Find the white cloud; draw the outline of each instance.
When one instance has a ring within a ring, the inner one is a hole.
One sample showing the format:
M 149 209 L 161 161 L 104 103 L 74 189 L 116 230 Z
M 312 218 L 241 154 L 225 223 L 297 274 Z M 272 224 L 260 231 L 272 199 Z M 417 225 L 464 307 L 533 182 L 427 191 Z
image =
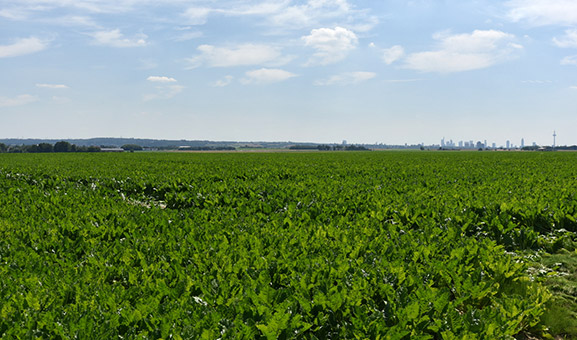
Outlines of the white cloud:
M 183 14 L 183 16 L 189 25 L 204 25 L 207 21 L 209 15 L 213 10 L 209 8 L 199 7 L 191 7 L 186 10 Z
M 236 16 L 259 16 L 263 18 L 268 26 L 276 29 L 291 30 L 296 30 L 338 23 L 342 26 L 353 28 L 358 31 L 367 31 L 373 28 L 378 22 L 377 18 L 369 14 L 369 10 L 358 9 L 354 6 L 349 4 L 347 0 L 311 0 L 298 2 L 287 0 L 259 2 L 255 4 L 247 4 L 235 5 L 231 3 L 214 12 L 219 12 L 225 15 Z
M 565 31 L 565 36 L 564 36 L 560 38 L 553 38 L 553 41 L 556 46 L 563 48 L 577 48 L 577 29 L 570 29 Z
M 154 82 L 167 83 L 174 82 L 178 81 L 175 78 L 163 76 L 149 76 L 147 79 L 147 81 Z
M 144 95 L 143 100 L 147 101 L 159 99 L 169 99 L 174 97 L 183 91 L 185 87 L 181 85 L 175 84 L 178 81 L 174 78 L 165 76 L 149 76 L 146 81 L 159 84 L 155 87 L 157 92 Z
M 34 37 L 29 38 L 23 38 L 16 40 L 13 44 L 7 45 L 0 45 L 0 58 L 10 57 L 14 57 L 29 54 L 35 53 L 43 50 L 47 48 L 49 43 L 45 40 Z
M 0 16 L 15 20 L 24 20 L 34 17 L 67 11 L 76 15 L 115 14 L 133 12 L 140 14 L 155 14 L 155 19 L 175 21 L 190 25 L 204 25 L 212 16 L 245 17 L 256 25 L 265 27 L 272 30 L 299 30 L 330 25 L 338 25 L 351 28 L 358 32 L 370 30 L 378 23 L 378 18 L 369 9 L 350 4 L 348 0 L 269 0 L 265 1 L 251 0 L 224 0 L 214 1 L 168 0 L 17 0 L 8 0 L 8 4 L 0 8 Z M 160 6 L 167 8 L 174 9 L 178 14 L 169 17 L 158 10 Z
M 333 29 L 327 28 L 313 29 L 309 35 L 301 38 L 304 42 L 305 46 L 309 46 L 316 50 L 312 58 L 309 60 L 308 65 L 316 64 L 325 65 L 337 62 L 343 60 L 348 54 L 352 50 L 356 48 L 358 40 L 354 32 L 342 27 L 337 27 Z
M 335 75 L 327 79 L 315 82 L 315 85 L 319 86 L 338 85 L 352 85 L 356 84 L 372 79 L 376 77 L 376 73 L 372 72 L 349 72 Z
M 577 90 L 577 86 L 570 86 L 569 88 L 573 90 Z
M 287 59 L 282 57 L 280 49 L 272 46 L 257 44 L 242 44 L 235 47 L 216 47 L 212 45 L 201 45 L 196 49 L 202 53 L 192 58 L 187 59 L 190 65 L 189 68 L 195 68 L 205 64 L 211 67 L 221 67 L 244 66 L 268 64 L 274 64 L 279 65 L 287 62 Z
M 139 34 L 133 38 L 125 38 L 118 28 L 113 30 L 98 31 L 90 34 L 94 39 L 95 44 L 108 46 L 120 48 L 133 47 L 140 47 L 145 46 L 148 44 L 146 40 L 147 36 L 143 34 Z
M 93 13 L 116 13 L 129 11 L 135 7 L 135 5 L 143 5 L 150 1 L 134 0 L 53 0 L 15 0 L 19 3 L 13 7 L 30 12 L 46 11 L 47 12 L 59 8 L 63 8 L 78 11 L 83 11 Z
M 403 47 L 399 45 L 395 45 L 390 48 L 383 50 L 383 55 L 382 57 L 384 62 L 388 65 L 389 65 L 398 60 L 404 56 L 404 51 Z
M 228 75 L 223 78 L 213 83 L 213 86 L 216 87 L 223 87 L 227 86 L 231 84 L 234 78 L 233 76 L 229 75 Z
M 199 38 L 203 36 L 202 32 L 198 30 L 196 30 L 194 26 L 186 25 L 188 26 L 179 26 L 174 28 L 175 31 L 179 33 L 175 35 L 175 36 L 171 38 L 172 41 L 181 42 L 187 41 Z
M 97 29 L 100 27 L 94 20 L 94 19 L 88 16 L 78 15 L 65 15 L 63 16 L 53 16 L 41 18 L 37 20 L 45 24 L 55 25 L 67 27 L 80 27 Z
M 285 1 L 269 2 L 259 2 L 255 4 L 243 4 L 239 6 L 231 6 L 222 12 L 229 15 L 248 16 L 252 15 L 263 16 L 273 18 L 282 13 L 287 11 L 293 11 L 297 6 L 290 6 L 291 1 L 283 0 Z
M 457 34 L 453 35 L 441 34 L 434 35 L 434 38 L 439 41 L 439 46 L 435 50 L 409 54 L 405 60 L 405 67 L 411 69 L 426 72 L 432 72 L 447 73 L 465 71 L 486 68 L 513 57 L 516 50 L 522 48 L 522 46 L 511 42 L 515 36 L 501 31 L 491 30 L 476 30 L 469 34 Z
M 36 84 L 36 87 L 40 88 L 57 89 L 66 89 L 70 88 L 66 85 L 62 84 Z
M 1 10 L 0 11 L 0 17 L 3 17 L 7 19 L 14 20 L 24 20 L 28 18 L 28 13 L 22 9 L 14 8 L 5 8 Z
M 85 16 L 66 16 L 57 19 L 59 24 L 66 26 L 78 26 L 97 27 L 98 25 L 92 18 Z
M 4 97 L 0 97 L 0 107 L 11 107 L 25 105 L 36 101 L 39 99 L 35 96 L 27 94 L 23 94 L 12 98 Z
M 18 21 L 32 19 L 45 22 L 68 26 L 74 25 L 89 26 L 97 26 L 89 16 L 96 14 L 113 14 L 115 15 L 128 12 L 137 9 L 144 9 L 147 7 L 153 9 L 157 8 L 154 3 L 156 1 L 144 0 L 3 0 L 0 12 L 0 17 L 4 17 L 9 19 Z M 174 1 L 173 0 L 162 1 L 167 5 L 177 5 L 183 1 L 178 0 Z M 75 14 L 72 16 L 67 16 L 61 17 L 54 14 L 66 13 L 66 12 Z
M 523 21 L 535 26 L 552 25 L 572 25 L 577 24 L 577 1 L 573 0 L 513 0 L 507 2 L 505 5 L 510 8 L 508 16 L 512 21 L 517 22 Z
M 577 55 L 572 55 L 574 56 L 568 56 L 562 59 L 560 63 L 562 64 L 560 65 L 573 65 L 577 66 Z
M 284 81 L 291 78 L 297 76 L 290 72 L 280 69 L 273 69 L 263 68 L 261 69 L 249 71 L 245 73 L 247 78 L 240 80 L 244 84 L 267 84 L 279 82 Z

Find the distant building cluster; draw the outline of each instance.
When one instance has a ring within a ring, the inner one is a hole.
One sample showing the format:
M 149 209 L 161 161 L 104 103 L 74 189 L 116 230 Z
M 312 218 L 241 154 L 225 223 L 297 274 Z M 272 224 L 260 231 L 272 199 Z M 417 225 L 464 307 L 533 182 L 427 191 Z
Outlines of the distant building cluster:
M 446 149 L 508 149 L 522 149 L 526 147 L 524 138 L 521 139 L 519 145 L 514 144 L 510 140 L 506 140 L 505 145 L 498 145 L 493 141 L 490 145 L 487 140 L 481 141 L 476 141 L 471 140 L 467 141 L 460 141 L 456 142 L 452 140 L 447 140 L 441 139 L 440 147 Z M 533 147 L 537 146 L 535 142 L 532 143 Z

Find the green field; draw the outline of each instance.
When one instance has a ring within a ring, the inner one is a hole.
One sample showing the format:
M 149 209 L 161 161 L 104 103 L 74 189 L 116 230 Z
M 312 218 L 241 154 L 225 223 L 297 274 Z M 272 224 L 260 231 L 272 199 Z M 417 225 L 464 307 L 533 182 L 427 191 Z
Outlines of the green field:
M 564 337 L 577 339 L 577 256 L 575 249 L 577 225 L 577 153 L 495 152 L 420 152 L 234 153 L 0 154 L 0 337 L 8 339 L 260 339 L 495 339 Z

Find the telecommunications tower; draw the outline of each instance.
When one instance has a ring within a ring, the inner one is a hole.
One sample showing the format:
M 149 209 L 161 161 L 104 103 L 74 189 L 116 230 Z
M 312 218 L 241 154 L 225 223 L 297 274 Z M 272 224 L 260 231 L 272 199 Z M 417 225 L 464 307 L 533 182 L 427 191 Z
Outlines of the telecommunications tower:
M 556 136 L 556 131 L 554 131 L 553 136 L 553 148 L 555 148 L 556 144 L 556 138 L 557 134 Z

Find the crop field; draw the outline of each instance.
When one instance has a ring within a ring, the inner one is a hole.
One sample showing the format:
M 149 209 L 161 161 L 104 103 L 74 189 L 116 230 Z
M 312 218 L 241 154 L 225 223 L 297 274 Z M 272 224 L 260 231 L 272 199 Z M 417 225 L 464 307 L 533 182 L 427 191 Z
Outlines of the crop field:
M 416 152 L 216 153 L 30 154 L 0 154 L 0 337 L 10 339 L 465 339 L 577 338 L 577 292 L 575 236 L 577 229 L 577 153 L 497 152 Z

